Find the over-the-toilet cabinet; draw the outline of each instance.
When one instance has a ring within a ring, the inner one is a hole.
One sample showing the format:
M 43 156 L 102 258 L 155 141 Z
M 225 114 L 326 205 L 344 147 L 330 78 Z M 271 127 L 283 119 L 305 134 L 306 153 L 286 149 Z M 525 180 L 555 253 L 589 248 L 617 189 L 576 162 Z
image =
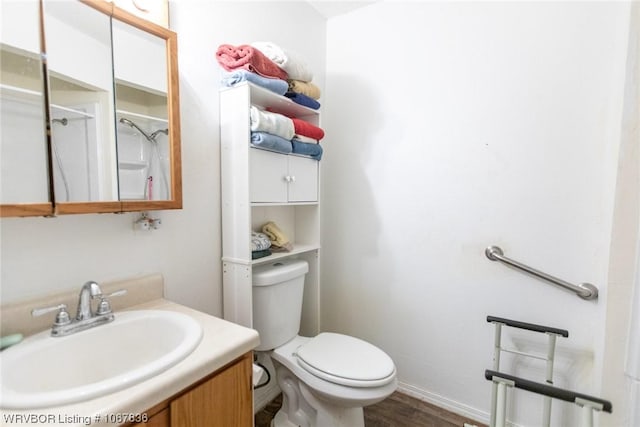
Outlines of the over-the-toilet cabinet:
M 316 202 L 318 198 L 318 161 L 293 155 L 284 155 L 264 150 L 255 149 L 250 151 L 250 201 L 256 203 Z
M 22 0 L 3 3 L 0 37 L 0 147 L 2 162 L 0 201 L 0 216 L 50 216 L 60 214 L 121 212 L 182 208 L 179 104 L 177 54 L 177 35 L 168 29 L 140 18 L 105 0 Z
M 309 271 L 305 278 L 305 286 L 301 333 L 309 335 L 318 332 L 318 307 L 320 244 L 319 188 L 320 162 L 308 157 L 274 152 L 253 147 L 250 143 L 250 107 L 255 106 L 261 109 L 299 118 L 317 126 L 320 121 L 320 112 L 300 105 L 287 98 L 250 83 L 244 83 L 235 87 L 222 89 L 220 95 L 222 210 L 222 227 L 223 299 L 224 319 L 252 328 L 252 270 L 254 265 L 276 262 L 281 259 L 291 257 L 306 260 L 309 264 Z M 263 225 L 271 221 L 275 222 L 293 244 L 292 252 L 275 252 L 269 256 L 253 260 L 251 256 L 251 231 L 260 231 Z

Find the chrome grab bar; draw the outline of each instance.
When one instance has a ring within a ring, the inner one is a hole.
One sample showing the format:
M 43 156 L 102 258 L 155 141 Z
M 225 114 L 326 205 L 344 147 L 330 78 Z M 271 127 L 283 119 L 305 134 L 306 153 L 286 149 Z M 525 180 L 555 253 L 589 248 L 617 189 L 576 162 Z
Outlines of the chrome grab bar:
M 574 292 L 581 298 L 587 300 L 593 300 L 598 298 L 598 288 L 589 283 L 583 283 L 576 285 L 570 283 L 540 271 L 513 260 L 505 256 L 501 248 L 496 246 L 490 246 L 485 249 L 485 254 L 487 258 L 493 261 L 499 261 L 526 272 L 551 283 L 557 285 Z

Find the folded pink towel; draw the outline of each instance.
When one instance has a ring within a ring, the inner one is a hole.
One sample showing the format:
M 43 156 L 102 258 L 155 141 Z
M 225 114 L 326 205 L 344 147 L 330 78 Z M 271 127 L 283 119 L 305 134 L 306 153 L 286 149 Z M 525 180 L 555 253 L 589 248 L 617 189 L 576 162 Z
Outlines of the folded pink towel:
M 248 71 L 254 72 L 264 77 L 271 78 L 276 78 L 286 80 L 288 76 L 286 72 L 279 68 L 276 64 L 257 49 L 249 45 L 242 45 L 236 46 L 224 44 L 219 46 L 216 52 L 216 58 L 218 62 L 225 70 L 230 71 L 240 69 L 244 69 Z
M 310 123 L 297 118 L 290 119 L 293 121 L 295 133 L 296 135 L 300 135 L 317 140 L 321 140 L 324 136 L 324 130 Z

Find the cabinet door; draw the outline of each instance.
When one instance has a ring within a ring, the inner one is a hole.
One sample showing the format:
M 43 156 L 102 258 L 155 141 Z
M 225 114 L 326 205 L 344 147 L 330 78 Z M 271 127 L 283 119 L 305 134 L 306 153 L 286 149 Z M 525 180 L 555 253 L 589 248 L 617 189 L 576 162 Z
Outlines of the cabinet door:
M 253 410 L 251 377 L 252 369 L 251 354 L 248 354 L 207 381 L 181 396 L 171 402 L 170 407 L 171 427 L 253 427 Z
M 250 198 L 251 202 L 262 202 L 283 203 L 287 201 L 287 160 L 289 156 L 258 149 L 251 148 L 250 151 Z
M 170 427 L 170 421 L 169 410 L 170 409 L 166 408 L 159 412 L 154 415 L 146 422 L 135 424 L 131 427 Z
M 289 156 L 289 168 L 288 168 L 290 179 L 288 190 L 288 202 L 313 202 L 318 200 L 318 161 L 312 159 L 294 156 Z

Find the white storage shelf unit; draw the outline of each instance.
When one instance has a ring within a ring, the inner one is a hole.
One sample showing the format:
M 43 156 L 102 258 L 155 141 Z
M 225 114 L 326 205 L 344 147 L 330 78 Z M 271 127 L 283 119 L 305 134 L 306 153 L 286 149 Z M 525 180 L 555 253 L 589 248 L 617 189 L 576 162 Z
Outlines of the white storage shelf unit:
M 301 334 L 306 335 L 318 333 L 319 251 L 320 247 L 319 188 L 320 162 L 303 156 L 281 154 L 255 148 L 250 145 L 250 106 L 299 118 L 317 126 L 320 118 L 318 111 L 297 104 L 285 97 L 246 82 L 236 87 L 223 89 L 220 94 L 221 158 L 222 189 L 223 291 L 224 319 L 252 328 L 252 266 L 291 257 L 307 260 L 310 270 L 306 275 Z M 287 236 L 294 246 L 292 252 L 275 252 L 269 256 L 251 260 L 251 231 L 260 231 L 263 225 L 272 220 Z

